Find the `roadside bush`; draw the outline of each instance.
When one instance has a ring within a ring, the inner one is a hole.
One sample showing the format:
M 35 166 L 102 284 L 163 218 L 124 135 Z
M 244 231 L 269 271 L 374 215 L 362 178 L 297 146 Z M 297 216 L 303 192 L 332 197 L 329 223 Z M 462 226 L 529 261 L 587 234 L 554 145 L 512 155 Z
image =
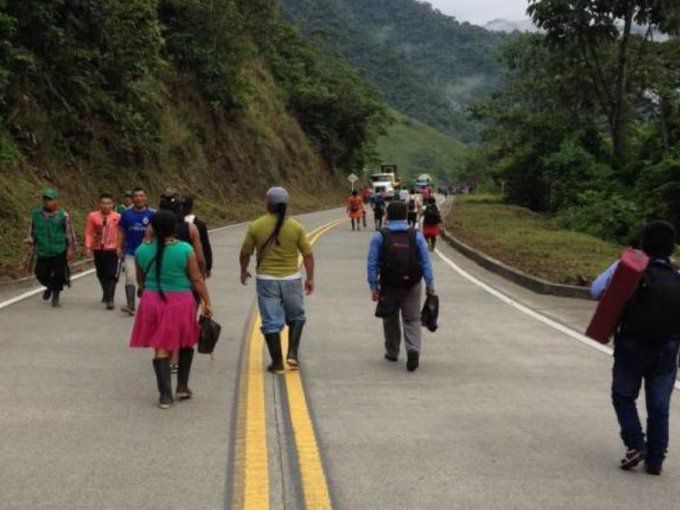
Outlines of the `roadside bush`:
M 639 194 L 643 199 L 646 219 L 662 219 L 672 222 L 680 231 L 680 158 L 666 158 L 656 165 L 648 167 L 642 171 L 639 181 Z

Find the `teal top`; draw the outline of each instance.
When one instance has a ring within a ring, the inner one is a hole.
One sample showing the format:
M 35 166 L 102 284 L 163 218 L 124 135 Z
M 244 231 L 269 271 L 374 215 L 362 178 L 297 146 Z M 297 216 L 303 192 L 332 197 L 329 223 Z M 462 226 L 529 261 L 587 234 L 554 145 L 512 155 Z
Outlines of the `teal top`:
M 175 241 L 174 243 L 166 245 L 163 255 L 161 270 L 161 287 L 164 292 L 181 292 L 190 291 L 192 287 L 188 274 L 188 261 L 194 249 L 190 244 L 180 241 Z M 156 272 L 157 240 L 149 243 L 143 243 L 136 251 L 135 255 L 137 264 L 145 275 L 145 289 L 153 291 L 159 291 L 159 287 Z

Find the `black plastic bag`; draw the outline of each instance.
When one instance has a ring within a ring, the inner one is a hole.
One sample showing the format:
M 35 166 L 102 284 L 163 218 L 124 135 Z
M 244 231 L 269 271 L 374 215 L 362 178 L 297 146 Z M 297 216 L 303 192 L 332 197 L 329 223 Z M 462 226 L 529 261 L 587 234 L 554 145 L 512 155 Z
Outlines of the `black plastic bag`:
M 396 298 L 388 294 L 381 294 L 376 308 L 375 317 L 385 319 L 393 317 L 398 313 L 399 309 L 399 304 Z
M 216 322 L 210 318 L 201 315 L 199 322 L 200 332 L 198 344 L 198 352 L 202 354 L 212 354 L 219 339 L 221 331 L 221 326 Z
M 436 332 L 438 328 L 439 304 L 439 296 L 428 296 L 421 313 L 421 320 L 423 325 L 431 332 Z

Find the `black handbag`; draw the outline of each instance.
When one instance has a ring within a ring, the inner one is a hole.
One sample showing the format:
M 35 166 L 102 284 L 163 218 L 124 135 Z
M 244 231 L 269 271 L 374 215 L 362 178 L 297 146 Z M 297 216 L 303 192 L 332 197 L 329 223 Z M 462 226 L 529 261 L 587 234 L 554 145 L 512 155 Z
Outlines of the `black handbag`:
M 210 318 L 201 315 L 199 322 L 200 331 L 198 345 L 198 352 L 202 354 L 212 354 L 219 339 L 221 331 L 221 325 Z
M 388 294 L 381 294 L 376 308 L 375 317 L 385 319 L 394 317 L 398 313 L 399 309 L 399 304 L 396 298 Z
M 421 313 L 421 320 L 423 325 L 431 332 L 436 332 L 438 328 L 439 304 L 439 296 L 427 296 L 424 306 Z

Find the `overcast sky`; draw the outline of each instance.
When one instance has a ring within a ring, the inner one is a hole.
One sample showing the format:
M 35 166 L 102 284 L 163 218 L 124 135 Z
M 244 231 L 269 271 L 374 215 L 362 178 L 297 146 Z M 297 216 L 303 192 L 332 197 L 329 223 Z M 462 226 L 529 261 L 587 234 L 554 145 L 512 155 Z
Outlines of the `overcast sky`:
M 470 23 L 482 25 L 495 19 L 502 18 L 511 21 L 516 21 L 526 18 L 526 9 L 528 5 L 528 0 L 426 0 L 436 8 L 447 14 L 455 16 L 460 21 L 469 21 Z

